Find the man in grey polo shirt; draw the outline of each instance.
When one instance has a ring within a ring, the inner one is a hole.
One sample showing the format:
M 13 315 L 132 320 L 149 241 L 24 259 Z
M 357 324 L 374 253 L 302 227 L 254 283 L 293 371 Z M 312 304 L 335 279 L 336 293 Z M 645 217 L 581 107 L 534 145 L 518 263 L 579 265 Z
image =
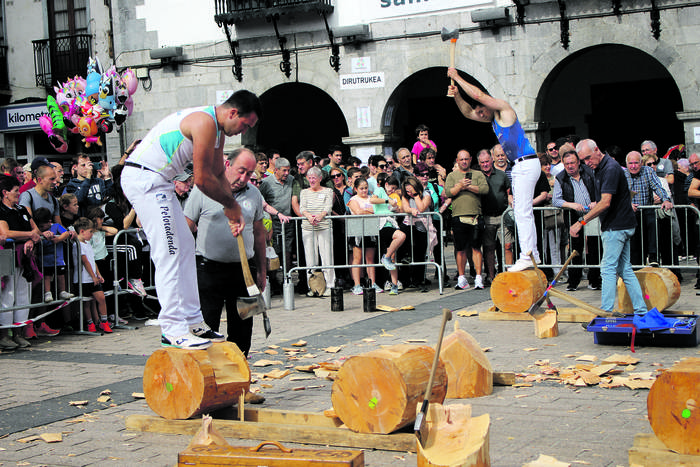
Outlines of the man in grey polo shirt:
M 241 320 L 237 311 L 236 302 L 239 296 L 248 296 L 241 265 L 237 240 L 232 234 L 222 205 L 208 197 L 195 187 L 190 194 L 184 212 L 190 229 L 197 232 L 196 249 L 198 289 L 203 318 L 209 327 L 218 332 L 223 305 L 226 304 L 227 320 L 227 340 L 236 344 L 243 353 L 247 355 L 251 345 L 253 319 Z M 251 150 L 240 148 L 228 155 L 225 162 L 225 177 L 229 181 L 234 198 L 241 207 L 245 225 L 242 233 L 248 259 L 255 258 L 250 264 L 259 289 L 264 291 L 266 274 L 266 231 L 263 225 L 263 199 L 257 188 L 248 181 L 256 168 L 256 158 Z

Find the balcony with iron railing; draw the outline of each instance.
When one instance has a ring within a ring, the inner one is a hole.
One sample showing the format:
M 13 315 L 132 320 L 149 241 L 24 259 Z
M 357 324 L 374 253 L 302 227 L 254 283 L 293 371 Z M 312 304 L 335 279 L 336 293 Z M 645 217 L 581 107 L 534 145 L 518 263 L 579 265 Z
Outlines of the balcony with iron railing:
M 215 0 L 215 21 L 219 24 L 236 24 L 253 19 L 264 19 L 270 17 L 283 15 L 292 13 L 296 14 L 311 13 L 317 14 L 322 13 L 332 13 L 334 8 L 332 0 Z
M 58 81 L 63 82 L 68 78 L 76 75 L 85 76 L 88 59 L 91 55 L 91 34 L 76 34 L 72 35 L 33 41 L 34 59 L 36 86 L 42 86 L 50 89 Z

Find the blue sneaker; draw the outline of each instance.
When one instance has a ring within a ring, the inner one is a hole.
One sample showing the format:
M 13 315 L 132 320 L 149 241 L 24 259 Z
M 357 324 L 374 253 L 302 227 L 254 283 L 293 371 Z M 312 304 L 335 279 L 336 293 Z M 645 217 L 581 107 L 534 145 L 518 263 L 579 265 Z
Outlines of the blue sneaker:
M 178 337 L 162 335 L 161 340 L 161 345 L 165 347 L 172 347 L 182 349 L 205 349 L 211 346 L 212 344 L 211 340 L 201 338 L 189 333 Z
M 376 294 L 382 293 L 385 291 L 375 283 L 373 285 L 373 289 L 374 289 Z
M 398 285 L 392 285 L 390 290 L 389 295 L 398 295 L 399 293 Z
M 385 268 L 386 269 L 391 271 L 396 269 L 395 265 L 391 259 L 385 255 L 383 255 L 381 259 L 381 263 Z
M 351 290 L 352 294 L 357 295 L 361 295 L 363 294 L 363 290 L 361 286 L 359 285 L 355 285 Z
M 199 324 L 190 326 L 190 332 L 195 336 L 200 338 L 209 340 L 212 342 L 225 342 L 225 337 L 224 335 L 214 331 L 203 321 Z

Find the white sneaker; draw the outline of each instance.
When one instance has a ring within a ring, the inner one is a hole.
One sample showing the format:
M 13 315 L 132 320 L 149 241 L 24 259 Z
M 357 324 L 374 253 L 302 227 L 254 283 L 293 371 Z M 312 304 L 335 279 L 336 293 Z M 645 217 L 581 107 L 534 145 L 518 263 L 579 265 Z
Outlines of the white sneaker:
M 138 279 L 134 278 L 136 279 L 130 279 L 128 282 L 128 288 L 132 289 L 135 292 L 139 295 L 143 297 L 147 296 L 147 292 L 144 285 L 142 279 Z
M 182 349 L 205 349 L 211 346 L 212 344 L 211 340 L 198 337 L 190 333 L 178 337 L 162 335 L 161 340 L 161 345 L 165 347 L 172 347 Z
M 203 321 L 196 325 L 189 325 L 190 333 L 196 337 L 208 340 L 212 342 L 223 342 L 226 340 L 224 335 L 214 331 Z
M 70 293 L 66 291 L 61 291 L 58 296 L 60 300 L 68 300 L 74 297 L 74 294 Z
M 54 301 L 53 297 L 51 292 L 45 292 L 44 297 L 44 302 L 48 303 Z
M 397 286 L 399 291 L 404 290 L 404 287 L 402 283 L 400 282 L 402 281 L 397 281 Z
M 389 281 L 386 281 L 384 285 L 384 290 L 386 291 L 390 291 L 392 287 L 393 284 Z
M 474 288 L 477 289 L 484 289 L 484 287 L 482 277 L 481 275 L 477 275 L 474 280 Z
M 465 276 L 463 275 L 459 275 L 457 283 L 455 287 L 456 290 L 465 290 L 469 288 L 469 284 Z
M 535 267 L 530 259 L 519 258 L 513 265 L 508 268 L 508 272 L 517 272 L 526 270 Z M 538 265 L 541 262 L 537 261 Z
M 331 289 L 327 287 L 322 295 L 324 297 L 330 297 L 331 295 Z

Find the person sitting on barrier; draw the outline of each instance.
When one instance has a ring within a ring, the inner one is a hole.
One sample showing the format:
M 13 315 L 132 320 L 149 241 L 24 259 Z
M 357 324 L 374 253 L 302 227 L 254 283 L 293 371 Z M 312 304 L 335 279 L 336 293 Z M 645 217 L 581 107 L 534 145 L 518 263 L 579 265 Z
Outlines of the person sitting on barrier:
M 399 252 L 399 257 L 410 257 L 410 265 L 406 268 L 407 272 L 404 278 L 408 288 L 422 287 L 422 291 L 427 292 L 427 287 L 431 284 L 425 277 L 426 265 L 413 265 L 413 263 L 426 261 L 429 252 L 428 247 L 428 237 L 429 227 L 432 227 L 431 219 L 427 216 L 419 216 L 424 212 L 432 211 L 432 199 L 428 191 L 415 176 L 407 176 L 402 183 L 402 211 L 406 214 L 401 225 L 401 229 L 406 235 L 408 241 L 403 244 L 404 253 Z
M 86 218 L 82 217 L 77 219 L 73 226 L 77 234 L 77 239 L 80 243 L 80 249 L 74 247 L 73 254 L 75 267 L 73 281 L 76 287 L 78 282 L 82 282 L 82 297 L 91 296 L 95 299 L 84 303 L 84 307 L 87 311 L 88 332 L 97 332 L 95 322 L 99 323 L 99 329 L 107 334 L 113 332 L 108 321 L 105 296 L 102 286 L 104 280 L 95 262 L 94 250 L 89 243 L 94 233 L 94 223 Z M 78 263 L 82 263 L 82 270 L 78 267 Z M 80 258 L 77 257 L 80 250 Z
M 40 263 L 43 274 L 44 295 L 43 296 L 44 302 L 51 302 L 55 300 L 51 291 L 51 283 L 56 272 L 56 282 L 57 296 L 59 300 L 68 300 L 75 296 L 67 291 L 65 279 L 66 268 L 63 245 L 66 240 L 74 237 L 74 232 L 65 229 L 62 225 L 52 222 L 52 213 L 46 208 L 36 208 L 33 218 L 37 226 L 41 232 L 53 232 L 51 238 L 44 237 L 42 240 L 42 250 L 36 256 Z
M 30 268 L 25 271 L 24 262 L 15 262 L 14 274 L 4 277 L 4 287 L 0 288 L 0 343 L 0 348 L 5 349 L 25 348 L 31 345 L 23 336 L 26 328 L 34 328 L 26 325 L 13 328 L 13 339 L 9 338 L 9 327 L 16 323 L 23 323 L 28 320 L 29 308 L 23 308 L 10 311 L 3 311 L 8 308 L 30 304 L 30 283 L 33 279 L 33 274 Z M 24 207 L 18 205 L 20 184 L 18 179 L 13 176 L 0 175 L 0 195 L 2 199 L 0 205 L 0 234 L 8 239 L 12 239 L 16 248 L 25 255 L 30 255 L 34 247 L 34 243 L 40 241 L 40 231 Z
M 400 212 L 400 198 L 397 196 L 390 196 L 398 192 L 398 180 L 393 176 L 388 178 L 384 181 L 383 186 L 378 186 L 376 191 L 371 200 L 375 214 L 385 216 L 379 218 L 379 249 L 380 261 L 385 268 L 389 271 L 390 281 L 386 281 L 384 289 L 389 291 L 389 295 L 398 295 L 399 289 L 398 272 L 395 265 L 396 256 L 396 252 L 404 242 L 406 238 L 405 232 L 401 231 L 395 217 L 386 214 Z
M 374 210 L 371 200 L 368 195 L 369 186 L 365 178 L 356 178 L 354 184 L 356 194 L 348 201 L 348 207 L 352 215 L 370 215 L 374 214 Z M 370 264 L 374 263 L 377 244 L 377 235 L 361 235 L 354 237 L 352 265 L 360 265 L 363 261 L 363 252 L 365 263 Z M 354 284 L 351 292 L 355 295 L 363 295 L 363 289 L 360 283 L 360 276 L 361 272 L 359 267 L 353 267 L 351 273 Z M 367 274 L 376 293 L 382 293 L 383 289 L 378 286 L 375 281 L 375 268 L 372 266 L 366 266 Z M 364 219 L 360 219 L 360 224 L 364 226 L 368 224 Z M 364 228 L 360 229 L 364 233 Z

